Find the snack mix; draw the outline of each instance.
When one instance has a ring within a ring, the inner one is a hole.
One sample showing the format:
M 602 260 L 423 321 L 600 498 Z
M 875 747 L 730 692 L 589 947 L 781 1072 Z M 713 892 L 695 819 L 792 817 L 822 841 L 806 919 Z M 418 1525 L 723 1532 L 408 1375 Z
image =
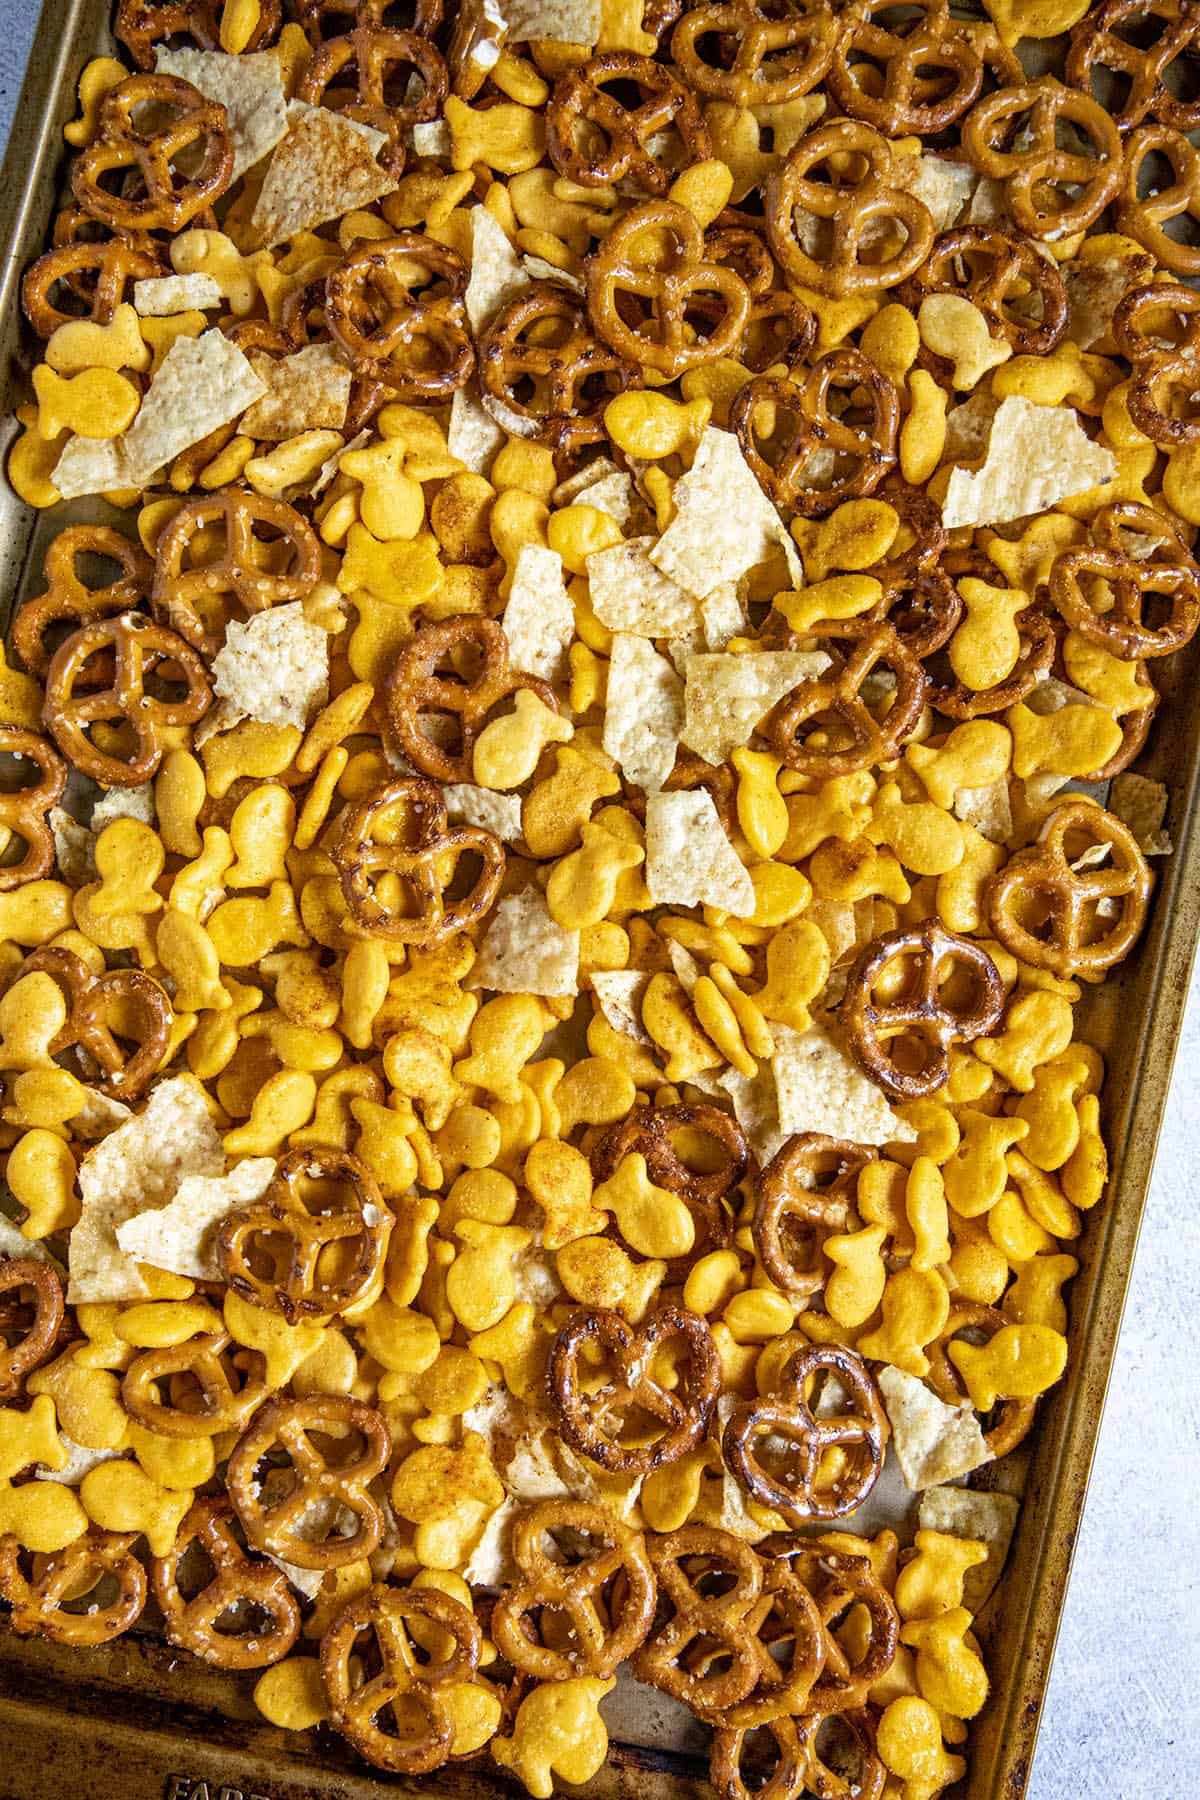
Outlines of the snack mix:
M 1106 1188 L 1099 1054 L 1075 1036 L 1075 1003 L 1136 945 L 1167 836 L 1163 785 L 1133 771 L 1159 703 L 1155 671 L 1200 624 L 1200 321 L 1196 105 L 1169 78 L 1200 40 L 1195 0 L 993 0 L 973 19 L 936 0 L 712 0 L 416 0 L 415 12 L 365 0 L 119 0 L 116 47 L 82 70 L 67 199 L 21 293 L 40 350 L 7 474 L 45 521 L 43 579 L 16 613 L 0 675 L 0 1063 L 9 1217 L 0 1215 L 0 1587 L 9 1629 L 87 1648 L 139 1626 L 223 1670 L 255 1671 L 257 1706 L 277 1727 L 337 1730 L 370 1765 L 413 1777 L 471 1758 L 543 1797 L 598 1773 L 614 1730 L 647 1686 L 700 1721 L 718 1795 L 928 1800 L 956 1781 L 989 1685 L 974 1621 L 1000 1579 L 1040 1398 L 1063 1377 L 1075 1241 Z

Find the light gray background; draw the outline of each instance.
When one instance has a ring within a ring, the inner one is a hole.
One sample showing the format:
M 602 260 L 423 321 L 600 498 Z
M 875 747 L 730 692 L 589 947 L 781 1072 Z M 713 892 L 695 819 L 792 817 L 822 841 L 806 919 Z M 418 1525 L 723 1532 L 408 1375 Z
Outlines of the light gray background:
M 1196 1380 L 1200 1311 L 1200 987 L 1193 988 L 1076 1559 L 1029 1794 L 1030 1800 L 1184 1800 L 1200 1793 L 1200 1394 Z M 6 139 L 36 21 L 36 0 L 0 0 L 0 144 Z

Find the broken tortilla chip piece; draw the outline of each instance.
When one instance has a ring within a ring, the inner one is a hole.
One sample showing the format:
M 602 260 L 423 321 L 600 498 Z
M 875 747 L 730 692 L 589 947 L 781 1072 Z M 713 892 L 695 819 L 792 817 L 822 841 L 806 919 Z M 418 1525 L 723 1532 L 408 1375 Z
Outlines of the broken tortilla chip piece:
M 978 1491 L 956 1486 L 938 1486 L 924 1489 L 918 1507 L 918 1527 L 923 1530 L 930 1530 L 983 1544 L 988 1552 L 986 1561 L 965 1570 L 962 1601 L 974 1615 L 978 1613 L 994 1589 L 1000 1577 L 1019 1513 L 1019 1502 L 1013 1495 L 992 1491 Z
M 815 1132 L 865 1145 L 880 1145 L 895 1141 L 912 1142 L 917 1135 L 913 1127 L 898 1118 L 880 1091 L 826 1030 L 817 1025 L 802 1033 L 778 1024 L 772 1028 L 775 1047 L 772 1063 L 775 1076 L 780 1127 L 787 1132 Z
M 683 716 L 683 685 L 672 665 L 645 638 L 619 633 L 613 639 L 610 655 L 603 746 L 629 780 L 650 792 L 661 788 L 674 768 Z
M 513 575 L 510 593 L 501 622 L 508 642 L 512 666 L 549 682 L 564 678 L 567 671 L 567 652 L 574 633 L 574 608 L 566 590 L 561 555 L 541 545 L 527 544 L 521 547 Z
M 913 1491 L 954 1480 L 991 1460 L 979 1421 L 969 1403 L 958 1406 L 947 1405 L 917 1378 L 893 1366 L 884 1366 L 877 1378 L 892 1429 L 892 1442 L 906 1485 Z
M 763 651 L 741 654 L 724 652 L 697 654 L 687 658 L 682 741 L 709 763 L 723 763 L 731 752 L 749 741 L 758 725 L 780 700 L 804 681 L 817 678 L 830 664 L 824 652 Z
M 655 540 L 651 537 L 632 538 L 588 556 L 586 568 L 592 608 L 603 625 L 613 632 L 630 633 L 647 638 L 676 638 L 700 626 L 702 604 L 658 569 L 647 554 Z M 584 503 L 592 504 L 588 490 L 584 490 Z
M 383 133 L 328 109 L 294 101 L 288 105 L 288 131 L 271 158 L 250 222 L 249 235 L 255 244 L 268 248 L 371 203 L 398 187 L 398 180 L 379 165 L 377 154 L 387 140 Z
M 1083 430 L 1072 406 L 1040 406 L 1021 396 L 1010 395 L 1004 399 L 993 418 L 984 465 L 974 473 L 960 467 L 952 471 L 943 507 L 943 523 L 948 529 L 1005 522 L 1040 512 L 1113 478 L 1118 467 L 1112 452 L 1093 442 Z
M 272 1157 L 248 1158 L 224 1176 L 185 1176 L 167 1206 L 138 1214 L 116 1227 L 115 1237 L 121 1251 L 150 1266 L 193 1279 L 215 1281 L 224 1279 L 217 1255 L 217 1228 L 230 1212 L 263 1196 L 274 1177 L 276 1164 Z
M 156 50 L 156 72 L 184 79 L 207 98 L 224 106 L 234 156 L 232 180 L 236 181 L 282 141 L 288 130 L 288 111 L 279 57 L 269 51 L 233 57 L 221 51 L 207 51 L 185 48 L 172 50 L 159 45 Z
M 782 549 L 794 586 L 803 581 L 798 554 L 775 508 L 761 490 L 733 434 L 710 425 L 703 433 L 691 469 L 679 477 L 673 492 L 674 518 L 649 554 L 656 567 L 700 600 L 720 586 L 735 581 Z
M 649 794 L 646 806 L 646 881 L 653 903 L 688 906 L 709 905 L 739 917 L 748 917 L 755 908 L 755 893 L 751 879 L 724 830 L 711 795 L 704 788 Z
M 534 887 L 500 900 L 491 918 L 472 971 L 472 984 L 498 992 L 559 996 L 576 994 L 578 988 L 579 933 L 559 926 L 549 913 L 544 895 Z
M 280 442 L 311 430 L 342 430 L 350 394 L 351 372 L 329 344 L 312 344 L 285 357 L 273 358 L 261 353 L 251 353 L 249 360 L 267 390 L 242 417 L 239 428 L 243 433 L 256 439 Z

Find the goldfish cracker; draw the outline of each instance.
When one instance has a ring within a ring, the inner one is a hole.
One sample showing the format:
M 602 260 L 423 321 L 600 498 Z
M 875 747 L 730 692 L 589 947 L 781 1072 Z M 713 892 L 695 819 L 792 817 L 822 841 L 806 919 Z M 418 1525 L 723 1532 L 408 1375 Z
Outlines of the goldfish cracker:
M 922 1697 L 940 1712 L 966 1719 L 974 1717 L 982 1708 L 988 1692 L 988 1680 L 981 1659 L 964 1641 L 971 1624 L 970 1614 L 961 1606 L 932 1619 L 906 1621 L 900 1628 L 901 1642 L 916 1650 L 916 1678 Z
M 136 1462 L 118 1460 L 102 1463 L 88 1471 L 80 1484 L 79 1499 L 90 1520 L 101 1529 L 145 1534 L 152 1554 L 165 1557 L 173 1546 L 179 1526 L 190 1508 L 194 1497 L 192 1491 L 167 1489 L 154 1482 Z
M 284 1730 L 307 1731 L 327 1718 L 328 1706 L 319 1662 L 316 1657 L 295 1655 L 288 1657 L 263 1673 L 254 1687 L 254 1701 L 259 1710 L 270 1723 Z
M 881 1301 L 882 1321 L 872 1332 L 858 1340 L 859 1354 L 890 1363 L 917 1377 L 925 1375 L 930 1365 L 923 1348 L 940 1334 L 949 1315 L 949 1296 L 945 1282 L 937 1271 L 906 1268 L 888 1276 Z
M 897 1800 L 932 1800 L 965 1774 L 967 1766 L 963 1758 L 946 1753 L 938 1709 L 920 1695 L 900 1694 L 886 1705 L 877 1727 L 876 1748 L 885 1768 L 902 1783 Z
M 539 1685 L 522 1700 L 513 1723 L 512 1736 L 492 1739 L 491 1756 L 501 1767 L 513 1771 L 536 1800 L 550 1800 L 555 1790 L 555 1775 L 573 1784 L 590 1780 L 603 1765 L 608 1753 L 608 1736 L 598 1702 L 615 1687 L 615 1681 L 580 1677 L 556 1683 Z

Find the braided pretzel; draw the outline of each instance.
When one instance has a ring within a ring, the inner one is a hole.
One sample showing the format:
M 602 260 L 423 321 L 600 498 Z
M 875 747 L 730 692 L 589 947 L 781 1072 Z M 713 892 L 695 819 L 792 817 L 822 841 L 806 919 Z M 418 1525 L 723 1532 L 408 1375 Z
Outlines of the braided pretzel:
M 22 1547 L 15 1535 L 0 1536 L 0 1596 L 12 1609 L 9 1623 L 18 1636 L 38 1635 L 59 1643 L 88 1648 L 115 1640 L 136 1623 L 144 1607 L 148 1586 L 144 1568 L 132 1551 L 137 1533 L 120 1533 L 91 1529 L 64 1548 L 35 1560 L 32 1575 L 24 1573 Z M 84 1604 L 104 1584 L 110 1581 L 116 1584 L 116 1594 L 105 1603 Z
M 53 539 L 46 552 L 43 565 L 47 591 L 25 603 L 18 612 L 13 627 L 13 644 L 27 670 L 44 679 L 52 653 L 46 638 L 53 627 L 68 621 L 74 627 L 94 619 L 136 609 L 149 591 L 151 565 L 140 545 L 117 531 L 99 524 L 68 526 Z M 117 565 L 118 578 L 93 585 L 80 574 L 80 560 L 94 558 Z
M 873 1571 L 869 1558 L 840 1549 L 836 1538 L 774 1534 L 761 1542 L 759 1552 L 768 1562 L 777 1558 L 784 1560 L 812 1597 L 824 1626 L 825 1652 L 822 1674 L 809 1695 L 808 1708 L 814 1714 L 844 1711 L 865 1705 L 871 1688 L 889 1672 L 895 1657 L 900 1623 L 893 1599 Z M 861 1627 L 852 1640 L 858 1653 L 853 1659 L 843 1640 L 843 1627 L 852 1612 Z
M 213 657 L 221 647 L 233 602 L 247 615 L 306 596 L 315 587 L 321 572 L 321 545 L 310 524 L 286 502 L 231 488 L 185 501 L 158 537 L 151 600 L 155 615 L 206 657 Z M 212 545 L 214 528 L 219 528 L 219 543 Z
M 848 1230 L 860 1173 L 877 1155 L 872 1149 L 818 1133 L 804 1133 L 791 1137 L 758 1177 L 752 1228 L 754 1246 L 762 1266 L 774 1285 L 795 1298 L 810 1296 L 822 1289 L 827 1274 L 823 1248 L 826 1237 Z
M 608 401 L 637 382 L 637 370 L 600 341 L 591 329 L 584 301 L 549 280 L 522 290 L 494 314 L 476 341 L 483 403 L 493 402 L 496 416 L 512 434 L 526 436 L 546 444 L 564 458 L 606 437 L 603 417 Z
M 292 12 L 314 47 L 318 47 L 330 35 L 341 35 L 346 29 L 365 24 L 382 27 L 396 0 L 292 0 Z M 414 0 L 412 30 L 431 40 L 442 23 L 443 11 L 442 0 Z
M 1092 522 L 1093 545 L 1064 550 L 1056 558 L 1050 572 L 1050 591 L 1056 609 L 1073 629 L 1125 660 L 1166 656 L 1189 642 L 1200 625 L 1200 571 L 1166 516 L 1158 511 L 1129 501 L 1103 507 Z M 1134 556 L 1121 536 L 1126 530 L 1153 541 L 1150 557 Z M 1098 581 L 1112 605 L 1099 612 L 1090 598 Z M 1170 612 L 1160 625 L 1152 626 L 1145 616 L 1150 607 L 1161 616 L 1165 603 Z
M 967 1300 L 955 1300 L 941 1334 L 925 1348 L 929 1361 L 928 1380 L 935 1393 L 948 1405 L 961 1406 L 968 1398 L 965 1382 L 948 1354 L 949 1346 L 961 1335 L 969 1333 L 987 1342 L 1012 1321 L 994 1307 Z M 998 1459 L 1017 1447 L 1031 1431 L 1037 1407 L 1036 1400 L 1005 1397 L 1000 1402 L 992 1421 L 983 1434 L 990 1458 Z
M 943 1088 L 949 1078 L 949 1050 L 953 1044 L 970 1042 L 995 1030 L 1003 1011 L 1004 988 L 994 962 L 976 942 L 949 932 L 932 920 L 921 925 L 885 934 L 864 948 L 850 974 L 841 1014 L 853 1054 L 868 1075 L 889 1094 L 906 1099 L 924 1098 Z M 965 998 L 949 997 L 943 990 L 953 972 L 966 972 L 972 983 Z
M 290 1325 L 307 1318 L 327 1318 L 365 1300 L 378 1285 L 394 1221 L 371 1171 L 351 1152 L 321 1145 L 288 1151 L 263 1199 L 230 1212 L 221 1222 L 217 1243 L 223 1276 L 232 1290 L 259 1307 L 282 1314 Z M 308 1183 L 332 1183 L 349 1193 L 349 1204 L 331 1202 L 323 1186 L 318 1189 L 317 1211 L 310 1210 L 302 1188 Z
M 21 305 L 32 327 L 40 338 L 49 339 L 59 326 L 84 317 L 100 325 L 109 325 L 118 306 L 127 300 L 131 283 L 165 274 L 167 266 L 159 252 L 135 245 L 122 234 L 101 242 L 82 240 L 62 243 L 45 252 L 29 267 L 22 280 Z
M 171 1002 L 159 983 L 139 969 L 117 969 L 95 976 L 78 955 L 63 946 L 44 946 L 26 959 L 22 973 L 46 972 L 57 982 L 68 1003 L 67 1019 L 48 1047 L 53 1056 L 78 1046 L 93 1058 L 105 1075 L 91 1084 L 106 1097 L 127 1102 L 141 1097 L 165 1061 L 170 1048 L 174 1019 Z M 127 1054 L 117 1037 L 134 1046 Z
M 505 870 L 505 852 L 497 838 L 483 828 L 448 826 L 445 800 L 435 782 L 420 776 L 393 780 L 361 802 L 347 807 L 329 849 L 357 935 L 426 946 L 441 942 L 491 910 Z M 466 894 L 448 903 L 445 893 L 454 880 L 459 860 L 470 853 L 481 863 L 477 879 Z M 381 896 L 385 880 L 372 884 L 374 876 L 395 878 L 410 906 L 403 911 Z M 398 809 L 402 814 L 403 838 L 397 838 L 390 827 Z
M 919 0 L 916 9 L 899 16 L 891 0 L 855 0 L 845 11 L 846 28 L 838 41 L 828 73 L 828 86 L 842 111 L 894 139 L 910 133 L 928 136 L 946 130 L 964 115 L 981 93 L 986 58 L 1007 85 L 1024 79 L 1019 60 L 1004 48 L 994 28 L 975 25 L 951 15 L 948 0 Z
M 601 1507 L 574 1500 L 548 1500 L 520 1514 L 513 1524 L 512 1550 L 521 1578 L 501 1593 L 492 1610 L 490 1632 L 501 1654 L 517 1669 L 543 1682 L 583 1676 L 606 1679 L 643 1644 L 654 1619 L 656 1581 L 643 1535 Z M 546 1551 L 545 1538 L 559 1530 L 592 1541 L 593 1545 L 572 1561 L 557 1560 Z M 566 1650 L 552 1646 L 565 1635 L 570 1647 Z
M 297 98 L 309 104 L 324 106 L 383 133 L 388 142 L 381 155 L 382 166 L 398 177 L 405 165 L 407 134 L 415 124 L 438 118 L 449 87 L 446 65 L 439 51 L 425 36 L 413 31 L 392 30 L 360 20 L 347 35 L 326 40 L 315 48 L 297 88 Z M 394 96 L 403 89 L 402 72 L 408 68 L 421 84 L 418 98 L 398 105 Z
M 510 667 L 507 637 L 498 623 L 481 615 L 464 615 L 454 618 L 421 624 L 399 653 L 385 684 L 386 721 L 396 748 L 422 774 L 447 783 L 471 782 L 475 742 L 495 707 L 515 691 L 528 688 L 553 712 L 559 707 L 550 685 Z M 441 720 L 454 717 L 457 739 L 455 748 L 434 742 L 422 728 L 422 718 L 431 715 Z M 473 672 L 457 672 L 455 661 L 477 664 Z M 439 672 L 445 663 L 452 665 L 446 673 Z
M 207 711 L 213 692 L 201 657 L 182 637 L 131 612 L 85 624 L 62 644 L 52 658 L 46 677 L 43 719 L 62 752 L 78 770 L 107 786 L 140 786 L 156 772 L 165 750 L 164 733 L 171 728 L 195 723 Z M 127 757 L 102 750 L 87 734 L 99 723 L 125 726 L 134 746 Z M 159 699 L 146 691 L 147 678 L 156 671 L 163 680 L 184 684 L 184 694 L 178 699 Z M 93 686 L 97 659 L 107 675 L 107 686 Z
M 0 1260 L 0 1399 L 10 1399 L 20 1391 L 26 1375 L 40 1367 L 52 1354 L 66 1315 L 61 1281 L 50 1264 L 32 1257 Z M 28 1289 L 32 1294 L 31 1300 L 21 1298 Z
M 981 174 L 1004 182 L 1006 207 L 1019 228 L 1035 238 L 1061 238 L 1087 229 L 1114 198 L 1120 184 L 1123 156 L 1119 131 L 1105 109 L 1088 95 L 1070 90 L 1049 75 L 1025 84 L 1002 88 L 977 103 L 962 125 L 962 146 L 970 162 Z M 1063 149 L 1058 142 L 1059 126 L 1068 122 L 1088 144 L 1091 154 Z M 1001 144 L 1011 141 L 1020 125 L 1022 148 L 1002 149 Z
M 1016 355 L 1045 355 L 1056 347 L 1067 329 L 1069 312 L 1066 289 L 1059 271 L 1031 242 L 992 226 L 964 225 L 938 234 L 927 260 L 900 289 L 900 298 L 916 312 L 926 294 L 961 294 L 985 315 L 991 335 L 1006 339 Z
M 749 322 L 751 301 L 747 286 L 733 270 L 706 258 L 703 231 L 694 216 L 684 207 L 670 200 L 653 200 L 634 207 L 620 217 L 586 265 L 587 304 L 594 331 L 621 358 L 672 380 L 702 362 L 734 352 Z
M 284 1571 L 245 1553 L 233 1532 L 234 1509 L 223 1496 L 196 1500 L 182 1522 L 174 1546 L 165 1556 L 155 1557 L 152 1564 L 153 1592 L 163 1615 L 167 1639 L 217 1667 L 232 1670 L 258 1668 L 278 1662 L 290 1651 L 299 1633 L 300 1614 Z M 190 1597 L 189 1567 L 193 1548 L 202 1553 L 213 1573 Z
M 847 499 L 871 495 L 895 465 L 900 401 L 894 384 L 856 349 L 846 346 L 827 352 L 806 372 L 802 386 L 790 380 L 761 375 L 741 388 L 731 405 L 730 418 L 744 456 L 763 489 L 779 508 L 792 508 L 805 517 L 823 517 Z M 762 406 L 769 408 L 775 422 L 769 451 L 757 434 L 757 417 Z M 839 416 L 830 409 L 831 393 L 851 390 L 854 404 Z M 830 464 L 829 483 L 819 488 L 812 485 L 813 465 Z
M 548 1384 L 564 1441 L 578 1453 L 612 1472 L 643 1475 L 677 1460 L 702 1441 L 721 1386 L 720 1357 L 705 1321 L 680 1307 L 663 1304 L 635 1330 L 615 1310 L 577 1310 L 556 1337 L 549 1357 Z M 679 1343 L 683 1353 L 672 1369 L 676 1384 L 668 1388 L 651 1373 L 654 1357 L 664 1344 Z M 606 1352 L 614 1365 L 613 1377 L 598 1394 L 591 1392 L 589 1352 Z M 662 1434 L 647 1441 L 647 1429 L 621 1417 L 626 1410 L 651 1418 Z M 636 1441 L 624 1442 L 621 1431 L 629 1424 L 636 1430 Z
M 1068 83 L 1086 93 L 1093 92 L 1093 74 L 1116 72 L 1126 85 L 1118 102 L 1113 97 L 1111 80 L 1104 87 L 1104 105 L 1122 132 L 1131 130 L 1150 114 L 1182 134 L 1200 128 L 1200 101 L 1180 97 L 1166 79 L 1179 60 L 1192 52 L 1200 36 L 1200 13 L 1195 0 L 1103 0 L 1099 6 L 1089 8 L 1073 32 L 1064 70 Z M 1147 43 L 1144 28 L 1127 38 L 1121 35 L 1121 27 L 1143 28 L 1151 20 L 1161 28 L 1157 40 Z
M 683 1199 L 696 1226 L 696 1243 L 719 1249 L 732 1241 L 732 1219 L 727 1202 L 745 1173 L 750 1156 L 745 1136 L 734 1117 L 716 1107 L 701 1103 L 664 1107 L 642 1106 L 633 1108 L 626 1117 L 600 1135 L 591 1152 L 592 1175 L 597 1185 L 611 1178 L 627 1155 L 640 1154 L 645 1160 L 650 1181 Z M 705 1141 L 709 1155 L 717 1152 L 716 1164 L 703 1172 L 689 1165 L 676 1147 L 675 1139 L 692 1132 Z
M 1161 267 L 1186 277 L 1200 274 L 1200 250 L 1194 244 L 1172 234 L 1165 228 L 1176 219 L 1188 221 L 1193 239 L 1200 216 L 1200 154 L 1185 136 L 1165 125 L 1151 122 L 1136 129 L 1126 144 L 1124 172 L 1116 212 L 1117 227 L 1149 251 Z M 1168 183 L 1158 178 L 1160 160 L 1168 165 L 1172 177 Z
M 887 622 L 860 625 L 852 621 L 837 627 L 826 641 L 835 649 L 844 643 L 846 652 L 832 671 L 801 684 L 775 707 L 762 727 L 762 735 L 789 768 L 818 779 L 853 773 L 893 759 L 920 718 L 927 684 L 922 667 Z M 860 690 L 878 665 L 892 671 L 897 682 L 886 715 L 878 719 Z
M 14 837 L 26 847 L 21 860 L 0 865 L 0 893 L 12 891 L 27 882 L 42 877 L 53 869 L 55 860 L 54 836 L 47 816 L 63 795 L 67 777 L 66 765 L 42 736 L 14 725 L 0 724 L 0 756 L 19 758 L 23 764 L 32 764 L 40 773 L 39 778 L 19 788 L 0 791 L 0 823 L 6 848 Z
M 1134 365 L 1127 393 L 1128 412 L 1135 425 L 1154 443 L 1167 450 L 1200 441 L 1200 411 L 1194 410 L 1194 398 L 1200 378 L 1200 293 L 1181 284 L 1165 281 L 1133 289 L 1119 303 L 1113 315 L 1112 333 L 1119 351 Z M 1180 321 L 1180 337 L 1176 343 L 1164 342 L 1161 321 L 1164 308 Z
M 632 1660 L 635 1677 L 687 1706 L 702 1719 L 717 1719 L 752 1693 L 763 1674 L 763 1652 L 749 1619 L 762 1600 L 765 1567 L 750 1545 L 722 1530 L 695 1524 L 669 1533 L 651 1535 L 647 1545 L 658 1580 L 660 1600 L 670 1604 L 671 1614 L 653 1632 Z
M 386 1468 L 391 1452 L 391 1434 L 378 1410 L 348 1396 L 315 1394 L 304 1398 L 276 1398 L 263 1405 L 231 1454 L 226 1475 L 226 1487 L 250 1545 L 304 1569 L 328 1570 L 371 1554 L 381 1542 L 385 1524 L 384 1509 L 369 1491 L 369 1483 Z M 275 1458 L 280 1452 L 287 1457 L 289 1486 L 283 1495 L 274 1494 Z M 337 1455 L 324 1452 L 312 1441 L 315 1433 L 336 1443 Z M 357 1453 L 346 1456 L 346 1438 L 361 1439 Z M 267 1479 L 260 1478 L 260 1464 L 268 1457 L 273 1463 Z M 345 1513 L 353 1515 L 354 1530 L 345 1531 Z
M 475 359 L 462 305 L 469 272 L 458 253 L 417 232 L 406 231 L 385 239 L 365 239 L 326 278 L 325 319 L 332 338 L 340 347 L 355 374 L 379 383 L 394 398 L 410 401 L 447 399 L 471 377 Z
M 1036 844 L 1015 854 L 987 885 L 983 905 L 993 935 L 1011 953 L 1030 966 L 1094 981 L 1128 954 L 1144 928 L 1154 877 L 1130 829 L 1113 815 L 1084 801 L 1070 801 L 1056 808 L 1043 824 Z M 1112 866 L 1075 868 L 1079 853 L 1069 854 L 1065 843 L 1070 833 L 1088 847 L 1107 843 Z M 1096 910 L 1105 900 L 1118 902 L 1115 919 L 1101 918 Z
M 220 0 L 118 0 L 114 33 L 129 51 L 138 69 L 153 70 L 155 44 L 183 35 L 193 39 L 202 50 L 215 51 L 220 47 Z M 266 48 L 277 36 L 281 21 L 281 0 L 257 0 L 258 19 L 243 49 L 248 52 Z
M 170 75 L 137 74 L 106 95 L 99 108 L 97 136 L 81 152 L 72 169 L 72 191 L 83 210 L 114 230 L 136 228 L 178 232 L 225 193 L 233 177 L 233 149 L 224 106 L 207 99 L 186 81 Z M 142 192 L 113 193 L 103 180 L 125 170 L 138 170 Z M 188 175 L 181 173 L 180 158 L 195 145 L 201 145 L 200 157 Z M 151 108 L 155 124 L 141 130 L 134 115 L 142 106 Z M 164 108 L 169 121 L 162 122 Z
M 559 76 L 546 112 L 547 151 L 559 174 L 583 186 L 595 187 L 631 181 L 637 190 L 655 196 L 664 196 L 679 170 L 666 162 L 660 142 L 668 131 L 677 138 L 683 168 L 711 156 L 710 137 L 695 95 L 671 70 L 645 56 L 625 51 L 608 51 Z M 618 82 L 635 88 L 638 102 L 630 106 L 608 88 Z
M 671 56 L 690 88 L 708 99 L 725 101 L 740 109 L 784 105 L 811 92 L 827 72 L 841 32 L 832 6 L 825 0 L 806 0 L 796 11 L 784 13 L 751 0 L 728 0 L 724 3 L 691 6 L 672 33 Z M 705 40 L 716 40 L 706 55 Z
M 438 1589 L 401 1590 L 376 1584 L 345 1607 L 321 1640 L 321 1669 L 330 1706 L 330 1722 L 373 1765 L 393 1773 L 419 1776 L 440 1767 L 452 1753 L 454 1727 L 447 1694 L 474 1677 L 482 1650 L 482 1634 L 471 1610 Z M 431 1625 L 450 1642 L 425 1663 L 417 1662 L 411 1642 L 424 1642 Z M 361 1663 L 365 1677 L 356 1679 L 351 1662 Z
M 808 1345 L 791 1356 L 780 1375 L 778 1395 L 737 1404 L 730 1415 L 721 1440 L 725 1465 L 749 1498 L 780 1513 L 792 1525 L 839 1517 L 856 1509 L 871 1491 L 881 1471 L 889 1426 L 874 1383 L 861 1358 L 843 1345 Z M 848 1405 L 832 1414 L 815 1412 L 808 1393 L 828 1370 L 846 1392 Z M 821 1460 L 834 1449 L 843 1451 L 843 1460 L 831 1484 L 822 1481 Z M 764 1465 L 761 1447 L 770 1440 L 771 1466 Z
M 194 1337 L 179 1345 L 145 1351 L 133 1359 L 122 1380 L 121 1399 L 127 1412 L 148 1429 L 165 1437 L 190 1439 L 212 1437 L 224 1431 L 239 1431 L 270 1392 L 264 1377 L 265 1364 L 260 1353 L 231 1348 L 233 1341 L 227 1333 Z M 158 1383 L 166 1383 L 169 1400 L 159 1398 Z

